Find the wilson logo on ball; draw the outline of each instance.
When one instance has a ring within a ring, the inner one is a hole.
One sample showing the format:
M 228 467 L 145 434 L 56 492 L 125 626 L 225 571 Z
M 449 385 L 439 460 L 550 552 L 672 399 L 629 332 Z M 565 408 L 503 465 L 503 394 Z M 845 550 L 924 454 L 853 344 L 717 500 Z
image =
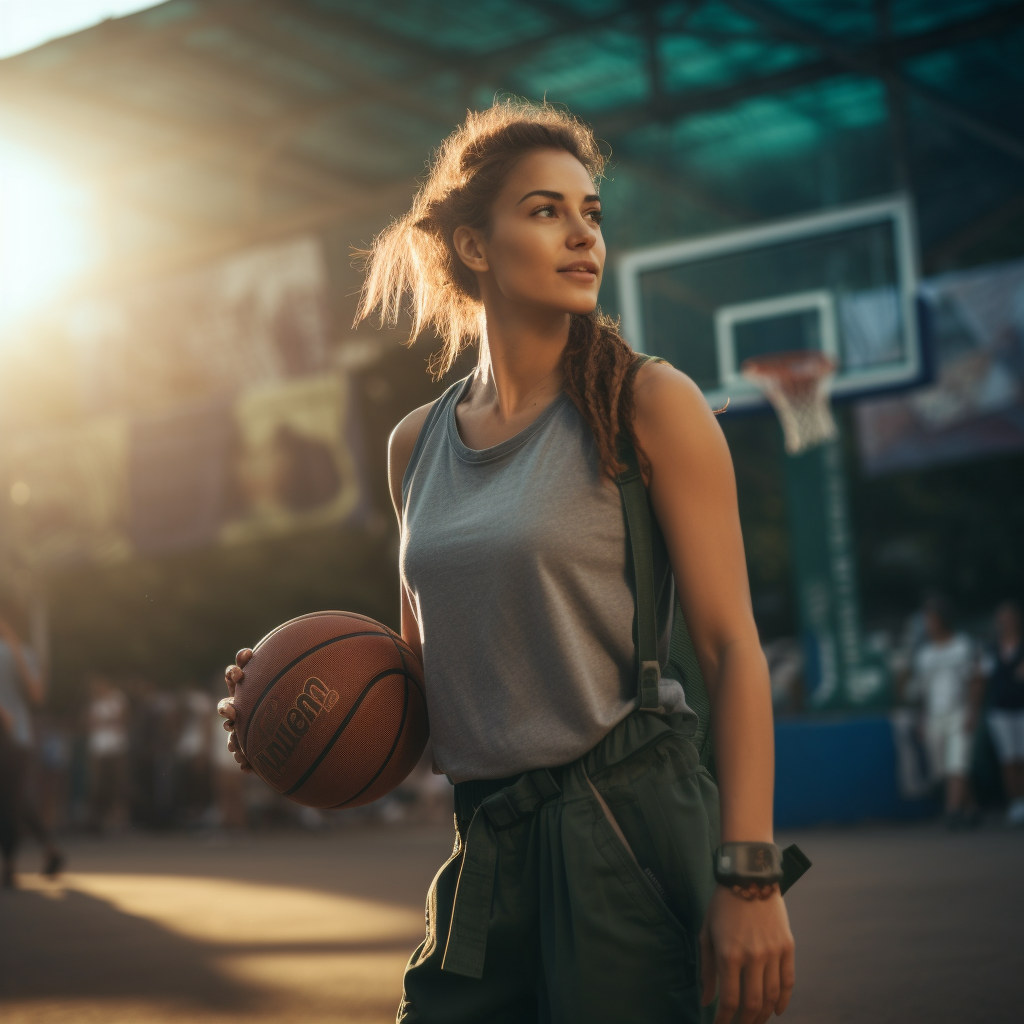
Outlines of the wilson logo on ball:
M 272 775 L 280 775 L 300 740 L 318 716 L 333 707 L 338 699 L 338 692 L 330 689 L 318 678 L 310 677 L 305 683 L 302 691 L 275 729 L 272 720 L 275 716 L 277 702 L 270 700 L 256 725 L 256 731 L 261 739 L 273 734 L 271 740 L 256 757 L 256 762 L 263 770 Z

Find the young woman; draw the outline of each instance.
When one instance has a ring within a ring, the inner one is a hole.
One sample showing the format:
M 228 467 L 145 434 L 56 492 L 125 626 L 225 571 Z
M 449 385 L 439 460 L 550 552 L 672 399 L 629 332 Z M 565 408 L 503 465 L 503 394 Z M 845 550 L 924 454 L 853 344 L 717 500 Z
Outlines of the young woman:
M 427 900 L 427 935 L 408 965 L 398 1021 L 446 1024 L 714 1021 L 763 1022 L 786 1007 L 794 981 L 794 946 L 778 885 L 716 886 L 712 872 L 715 850 L 772 849 L 773 734 L 768 675 L 752 616 L 729 447 L 695 383 L 666 364 L 639 362 L 596 303 L 605 261 L 599 186 L 604 162 L 590 130 L 560 110 L 506 100 L 470 117 L 441 147 L 409 213 L 375 240 L 359 313 L 393 320 L 410 294 L 414 337 L 432 327 L 444 342 L 436 367 L 445 371 L 468 344 L 479 346 L 478 368 L 433 404 L 412 412 L 394 429 L 389 452 L 391 491 L 401 528 L 402 634 L 423 659 L 435 763 L 455 784 L 457 834 L 454 855 L 438 872 Z M 674 579 L 711 699 L 720 801 L 691 741 L 694 719 L 679 683 L 656 677 L 654 708 L 641 708 L 637 697 L 636 602 L 622 501 L 614 479 L 623 467 L 615 444 L 620 433 L 633 442 L 661 534 L 654 543 L 660 663 L 666 664 Z M 242 684 L 249 651 L 226 674 L 230 691 Z

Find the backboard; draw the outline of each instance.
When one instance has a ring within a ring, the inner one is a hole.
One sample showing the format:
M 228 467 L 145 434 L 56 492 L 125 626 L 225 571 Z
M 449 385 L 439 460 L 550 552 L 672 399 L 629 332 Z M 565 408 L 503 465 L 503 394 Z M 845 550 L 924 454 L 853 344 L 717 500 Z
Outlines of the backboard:
M 728 403 L 731 410 L 767 408 L 759 389 L 739 375 L 742 361 L 751 356 L 808 348 L 819 348 L 838 363 L 832 395 L 847 399 L 910 386 L 923 380 L 925 368 L 915 306 L 917 272 L 911 207 L 904 197 L 895 197 L 631 252 L 621 258 L 618 269 L 624 335 L 637 351 L 663 357 L 693 378 L 716 409 Z

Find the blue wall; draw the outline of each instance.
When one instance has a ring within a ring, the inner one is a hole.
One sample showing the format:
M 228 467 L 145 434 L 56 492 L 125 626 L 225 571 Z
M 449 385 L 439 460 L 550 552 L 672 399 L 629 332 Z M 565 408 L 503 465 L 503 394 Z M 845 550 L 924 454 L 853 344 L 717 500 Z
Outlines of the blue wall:
M 904 800 L 899 792 L 893 727 L 886 716 L 867 716 L 780 720 L 775 725 L 776 758 L 775 821 L 777 827 L 793 827 L 829 823 L 850 823 L 868 819 L 909 819 L 933 815 L 938 809 L 933 800 Z

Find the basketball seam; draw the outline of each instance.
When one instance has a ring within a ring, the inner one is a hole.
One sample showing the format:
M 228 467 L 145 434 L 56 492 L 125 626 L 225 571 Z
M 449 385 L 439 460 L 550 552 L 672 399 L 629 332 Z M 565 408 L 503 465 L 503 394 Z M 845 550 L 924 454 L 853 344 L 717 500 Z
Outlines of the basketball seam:
M 378 770 L 362 789 L 331 809 L 342 808 L 356 800 L 374 784 L 388 765 L 403 734 L 408 712 L 409 700 L 409 676 L 405 674 L 403 712 L 397 733 L 389 751 Z
M 390 675 L 397 675 L 407 679 L 406 672 L 390 668 L 374 676 L 366 685 L 333 735 L 310 766 L 290 788 L 284 792 L 284 796 L 289 796 L 296 792 L 310 777 L 323 761 L 348 725 L 363 701 L 375 685 L 381 680 Z
M 359 636 L 378 636 L 382 635 L 379 630 L 371 630 L 351 633 L 331 638 L 309 648 L 282 669 L 270 680 L 254 703 L 249 713 L 249 719 L 246 725 L 246 734 L 245 739 L 242 743 L 244 753 L 248 735 L 248 728 L 255 717 L 258 708 L 266 698 L 270 691 L 283 676 L 308 656 L 325 647 L 337 642 Z M 403 660 L 403 669 L 405 664 Z

